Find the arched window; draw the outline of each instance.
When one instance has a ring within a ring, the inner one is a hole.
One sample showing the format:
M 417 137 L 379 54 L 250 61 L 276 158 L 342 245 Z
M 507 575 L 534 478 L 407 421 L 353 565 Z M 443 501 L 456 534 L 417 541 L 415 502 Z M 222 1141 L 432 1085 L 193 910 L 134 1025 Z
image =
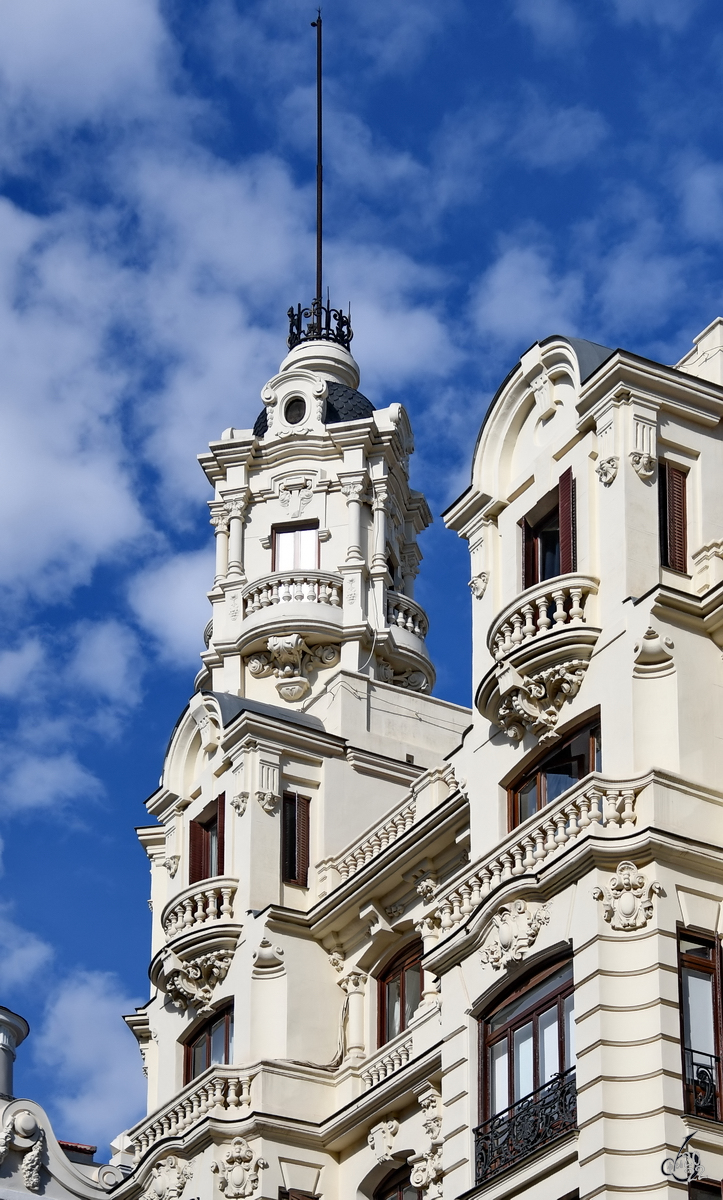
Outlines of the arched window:
M 187 1083 L 213 1065 L 229 1065 L 233 1059 L 233 1008 L 229 1006 L 213 1014 L 201 1027 L 196 1030 L 184 1047 L 184 1083 Z
M 422 977 L 421 960 L 423 949 L 421 941 L 415 941 L 398 954 L 388 965 L 380 975 L 378 981 L 379 1045 L 383 1045 L 408 1027 L 410 1020 L 420 1003 L 422 991 Z
M 481 1082 L 481 1108 L 484 1123 L 476 1130 L 477 1180 L 487 1179 L 576 1127 L 574 1008 L 572 964 L 568 962 L 549 967 L 499 1002 L 480 1022 Z
M 513 782 L 508 789 L 509 817 L 510 829 L 514 828 L 550 803 L 576 782 L 595 770 L 601 770 L 601 737 L 600 722 L 596 722 L 574 732 L 526 769 L 525 773 Z
M 422 1200 L 422 1192 L 410 1184 L 410 1167 L 406 1165 L 387 1177 L 374 1193 L 374 1200 Z

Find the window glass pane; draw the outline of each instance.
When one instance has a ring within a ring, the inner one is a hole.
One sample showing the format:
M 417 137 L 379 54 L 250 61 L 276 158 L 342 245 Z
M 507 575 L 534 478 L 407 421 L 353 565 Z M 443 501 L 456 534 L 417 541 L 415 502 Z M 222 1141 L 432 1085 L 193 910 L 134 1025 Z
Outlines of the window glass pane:
M 556 508 L 541 524 L 536 527 L 535 533 L 538 544 L 539 563 L 540 569 L 539 573 L 540 581 L 554 577 L 560 574 L 560 546 L 559 523 L 559 512 Z
M 564 1071 L 575 1065 L 576 1060 L 575 1041 L 574 1002 L 574 994 L 570 994 L 563 1002 L 564 1012 Z
M 547 1083 L 560 1071 L 559 1057 L 558 1012 L 557 1005 L 540 1015 L 538 1024 L 539 1054 L 539 1081 L 540 1085 Z
M 228 1020 L 228 1063 L 233 1063 L 233 1044 L 234 1022 L 233 1012 L 230 1012 Z
M 405 1027 L 407 1027 L 410 1019 L 418 1007 L 421 999 L 421 971 L 419 963 L 405 970 Z
M 708 943 L 702 941 L 698 942 L 687 938 L 682 938 L 680 944 L 680 952 L 700 958 L 710 960 L 712 959 L 712 946 Z
M 275 535 L 275 571 L 288 571 L 294 569 L 294 555 L 295 533 L 292 529 L 292 531 L 278 531 Z
M 206 827 L 209 835 L 208 846 L 209 853 L 208 872 L 209 878 L 218 875 L 218 825 L 217 820 L 213 820 Z
M 419 1196 L 419 1190 L 407 1184 L 402 1191 L 402 1200 L 418 1200 Z
M 194 1045 L 192 1051 L 192 1077 L 195 1077 L 206 1069 L 206 1037 L 204 1034 Z
M 508 1074 L 508 1048 L 507 1037 L 491 1047 L 489 1053 L 490 1090 L 491 1115 L 501 1112 L 509 1106 Z
M 492 1017 L 488 1023 L 491 1030 L 499 1029 L 518 1014 L 524 1012 L 546 996 L 557 990 L 566 982 L 572 979 L 572 965 L 568 963 L 554 972 L 534 987 L 517 997 Z
M 386 984 L 386 1039 L 388 1040 L 396 1036 L 400 1031 L 400 977 L 397 977 Z
M 293 565 L 301 569 L 315 569 L 317 564 L 317 529 L 297 530 L 298 546 L 298 562 Z
M 210 1040 L 210 1065 L 224 1063 L 225 1059 L 225 1021 L 223 1018 L 212 1026 Z
M 601 731 L 599 726 L 593 730 L 592 734 L 594 745 L 594 765 L 593 769 L 596 771 L 602 771 L 602 760 L 601 737 Z
M 713 978 L 710 974 L 683 968 L 684 1035 L 686 1047 L 705 1054 L 715 1055 L 715 1046 L 713 1008 Z
M 514 1097 L 515 1101 L 527 1095 L 534 1090 L 533 1026 L 531 1021 L 519 1029 L 515 1030 L 513 1035 L 514 1051 Z
M 518 792 L 519 816 L 519 823 L 523 822 L 537 811 L 538 802 L 537 789 L 537 776 L 535 775 L 532 780 L 524 785 Z

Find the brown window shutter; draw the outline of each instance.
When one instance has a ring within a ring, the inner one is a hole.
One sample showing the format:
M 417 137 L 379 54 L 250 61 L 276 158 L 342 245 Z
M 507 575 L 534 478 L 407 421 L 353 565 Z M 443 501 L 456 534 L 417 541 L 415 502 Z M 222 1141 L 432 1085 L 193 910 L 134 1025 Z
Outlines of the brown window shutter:
M 683 573 L 687 572 L 686 503 L 686 473 L 669 464 L 665 464 L 667 479 L 667 524 L 668 546 L 668 566 L 672 569 Z
M 523 518 L 520 524 L 522 535 L 522 591 L 538 582 L 538 577 L 536 558 L 536 545 L 532 530 L 527 520 Z
M 223 793 L 218 796 L 217 805 L 217 856 L 218 858 L 217 875 L 224 875 L 224 861 L 225 821 L 225 794 Z
M 294 793 L 284 793 L 282 800 L 281 842 L 282 878 L 283 882 L 296 882 L 297 830 L 296 832 L 297 798 Z
M 575 489 L 572 471 L 570 467 L 561 476 L 559 480 L 559 518 L 560 540 L 560 570 L 561 574 L 573 573 L 576 569 Z
M 189 826 L 189 884 L 205 879 L 207 874 L 207 832 L 197 821 L 190 821 Z
M 309 821 L 310 799 L 297 796 L 296 827 L 297 842 L 296 861 L 296 883 L 303 887 L 308 887 L 309 851 Z

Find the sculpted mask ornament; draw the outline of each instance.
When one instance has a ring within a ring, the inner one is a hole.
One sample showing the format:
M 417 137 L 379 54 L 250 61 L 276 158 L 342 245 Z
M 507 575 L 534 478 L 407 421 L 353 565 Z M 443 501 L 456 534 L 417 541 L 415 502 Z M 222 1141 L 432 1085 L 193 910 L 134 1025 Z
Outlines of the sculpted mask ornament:
M 253 1195 L 259 1185 L 259 1171 L 268 1168 L 268 1164 L 261 1156 L 255 1156 L 245 1139 L 236 1136 L 232 1141 L 229 1149 L 224 1153 L 220 1162 L 214 1160 L 211 1164 L 211 1171 L 219 1176 L 219 1189 L 228 1200 L 242 1200 Z
M 199 1014 L 212 1013 L 211 1001 L 215 987 L 226 978 L 232 959 L 232 952 L 221 950 L 208 953 L 186 961 L 175 959 L 174 963 L 167 968 L 163 980 L 163 989 L 180 1011 L 185 1011 L 189 1006 L 193 1006 Z
M 617 456 L 612 456 L 603 459 L 597 464 L 595 469 L 597 474 L 604 486 L 608 487 L 612 484 L 618 473 L 618 460 Z
M 249 796 L 248 792 L 243 791 L 233 796 L 231 800 L 231 805 L 238 815 L 242 816 L 246 810 L 248 802 Z
M 481 962 L 491 965 L 496 971 L 521 960 L 526 952 L 534 943 L 541 927 L 549 923 L 549 910 L 546 904 L 532 906 L 521 898 L 510 904 L 503 905 L 493 917 L 494 932 L 491 941 L 481 953 Z
M 640 872 L 633 862 L 623 861 L 618 866 L 616 874 L 612 876 L 607 887 L 595 887 L 592 894 L 595 900 L 604 902 L 603 917 L 615 930 L 633 931 L 644 927 L 653 916 L 652 895 L 661 896 L 665 893 L 658 882 L 647 883 L 646 876 Z
M 524 735 L 525 729 L 529 729 L 542 745 L 557 740 L 556 726 L 561 708 L 566 699 L 573 699 L 579 691 L 588 663 L 581 659 L 548 668 L 532 676 L 522 676 L 509 664 L 500 674 L 500 689 L 504 694 L 498 710 L 497 723 L 505 730 L 511 739 L 519 741 Z
M 489 580 L 489 572 L 483 571 L 472 577 L 468 585 L 475 599 L 482 599 L 485 593 Z
M 192 1166 L 188 1163 L 181 1163 L 176 1156 L 171 1155 L 154 1165 L 148 1185 L 144 1194 L 144 1200 L 176 1200 L 182 1193 L 186 1183 L 192 1178 Z
M 255 652 L 247 658 L 246 664 L 250 673 L 258 679 L 274 675 L 278 681 L 276 686 L 281 698 L 289 702 L 299 701 L 311 688 L 307 676 L 317 668 L 334 666 L 339 660 L 339 646 L 333 645 L 308 647 L 302 635 L 295 633 L 288 635 L 274 635 L 267 638 L 267 652 Z
M 171 855 L 164 860 L 162 865 L 167 869 L 171 878 L 174 878 L 177 872 L 178 866 L 180 862 L 180 855 Z
M 425 1114 L 423 1125 L 429 1141 L 425 1151 L 409 1159 L 411 1167 L 410 1181 L 412 1186 L 422 1190 L 424 1194 L 424 1200 L 442 1200 L 442 1181 L 444 1173 L 442 1159 L 443 1140 L 441 1134 L 442 1119 L 441 1114 L 441 1097 L 437 1088 L 430 1086 L 417 1098 Z
M 656 466 L 655 459 L 651 454 L 635 451 L 630 454 L 630 461 L 636 473 L 642 480 L 646 481 L 650 479 L 654 476 Z

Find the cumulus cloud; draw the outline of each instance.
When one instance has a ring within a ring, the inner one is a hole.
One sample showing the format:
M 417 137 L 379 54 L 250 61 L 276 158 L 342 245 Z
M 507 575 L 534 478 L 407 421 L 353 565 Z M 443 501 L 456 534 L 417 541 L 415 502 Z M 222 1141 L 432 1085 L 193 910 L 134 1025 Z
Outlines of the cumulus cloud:
M 37 935 L 16 923 L 12 916 L 12 906 L 7 903 L 0 903 L 0 986 L 4 994 L 19 991 L 32 984 L 41 969 L 46 967 L 53 955 L 52 948 Z
M 40 640 L 36 637 L 31 637 L 16 649 L 8 649 L 0 652 L 0 696 L 10 697 L 15 695 L 18 691 L 27 685 L 30 676 L 41 660 L 42 654 L 42 646 Z
M 582 301 L 583 287 L 581 276 L 574 272 L 557 274 L 548 256 L 534 245 L 514 244 L 506 247 L 484 274 L 474 289 L 472 299 L 472 316 L 480 332 L 508 344 L 515 342 L 531 342 L 554 333 L 574 334 L 577 327 L 577 315 Z
M 719 242 L 723 239 L 723 163 L 707 162 L 692 166 L 686 162 L 680 172 L 680 186 L 682 194 L 683 215 L 686 227 L 693 236 L 704 241 Z
M 650 24 L 665 28 L 675 32 L 682 30 L 696 14 L 700 6 L 700 0 L 612 0 L 615 14 L 619 20 L 625 23 L 638 22 L 642 24 Z
M 562 52 L 577 44 L 581 38 L 583 29 L 578 10 L 567 0 L 512 0 L 512 11 L 517 20 L 528 28 L 539 45 L 546 50 Z
M 15 753 L 12 748 L 6 748 L 2 757 L 4 768 L 4 778 L 0 790 L 0 804 L 6 813 L 42 809 L 56 809 L 74 799 L 96 799 L 104 793 L 104 787 L 98 778 L 80 762 L 73 750 L 64 750 L 60 753 L 38 754 L 24 748 Z
M 176 555 L 136 576 L 129 585 L 129 599 L 139 621 L 155 640 L 159 651 L 165 660 L 183 669 L 195 662 L 200 669 L 198 654 L 203 647 L 202 634 L 212 612 L 205 593 L 210 589 L 214 574 L 214 548 L 210 548 Z
M 78 682 L 93 693 L 124 706 L 135 703 L 139 695 L 139 681 L 142 670 L 142 662 L 138 638 L 130 628 L 114 618 L 93 623 L 88 621 L 80 622 L 75 628 L 76 647 L 68 668 L 70 679 Z
M 122 1020 L 122 1014 L 131 1012 L 140 1001 L 129 996 L 118 978 L 114 974 L 98 971 L 77 971 L 54 988 L 41 1028 L 32 1041 L 34 1058 L 44 1071 L 53 1070 L 56 1081 L 49 1103 L 55 1119 L 58 1136 L 73 1140 L 94 1141 L 105 1154 L 109 1142 L 119 1133 L 139 1119 L 144 1110 L 145 1086 L 140 1057 L 135 1039 Z
M 512 139 L 512 146 L 522 160 L 532 167 L 567 169 L 595 153 L 607 135 L 607 125 L 600 113 L 581 105 L 567 107 L 550 105 L 533 92 L 528 91 L 521 122 Z

